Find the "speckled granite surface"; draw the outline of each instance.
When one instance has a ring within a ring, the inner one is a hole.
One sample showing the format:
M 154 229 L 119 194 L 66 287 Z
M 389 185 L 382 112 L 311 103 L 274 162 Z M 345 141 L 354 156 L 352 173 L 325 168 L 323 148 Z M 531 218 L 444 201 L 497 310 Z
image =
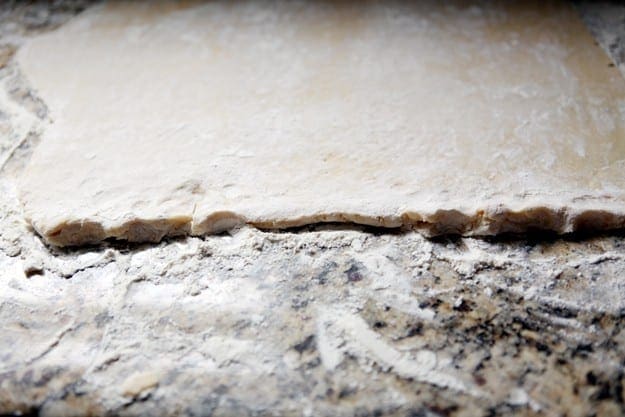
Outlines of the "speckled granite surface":
M 87 5 L 80 2 L 61 2 L 35 6 L 21 3 L 0 5 L 0 379 L 0 414 L 85 415 L 122 415 L 449 416 L 528 415 L 605 416 L 625 414 L 625 234 L 597 236 L 427 240 L 417 234 L 329 225 L 274 233 L 243 229 L 227 235 L 169 241 L 156 245 L 132 246 L 110 243 L 103 246 L 61 251 L 48 248 L 23 224 L 13 185 L 37 139 L 46 115 L 45 105 L 29 89 L 11 57 L 24 38 L 57 26 Z M 617 62 L 624 62 L 625 7 L 617 5 L 579 4 L 588 25 Z

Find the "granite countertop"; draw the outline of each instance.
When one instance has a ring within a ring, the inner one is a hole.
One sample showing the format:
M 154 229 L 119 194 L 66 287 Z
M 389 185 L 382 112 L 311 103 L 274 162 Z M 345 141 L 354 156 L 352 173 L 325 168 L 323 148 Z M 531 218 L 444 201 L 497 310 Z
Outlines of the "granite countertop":
M 46 106 L 29 87 L 12 57 L 26 38 L 53 29 L 89 5 L 81 0 L 48 4 L 2 3 L 0 14 L 0 414 L 82 415 L 351 416 L 478 416 L 485 415 L 612 416 L 625 415 L 625 235 L 503 237 L 487 239 L 461 238 L 426 239 L 418 234 L 350 226 L 320 225 L 279 232 L 262 232 L 248 227 L 217 236 L 171 240 L 154 245 L 132 245 L 110 242 L 100 246 L 65 250 L 49 248 L 23 223 L 14 185 L 39 137 L 46 118 Z M 577 3 L 578 8 L 597 39 L 622 69 L 625 61 L 625 5 Z

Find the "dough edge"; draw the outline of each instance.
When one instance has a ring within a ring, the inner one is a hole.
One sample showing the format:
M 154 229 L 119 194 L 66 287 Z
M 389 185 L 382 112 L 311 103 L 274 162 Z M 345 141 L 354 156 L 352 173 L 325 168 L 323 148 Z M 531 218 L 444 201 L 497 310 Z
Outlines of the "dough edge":
M 254 217 L 227 210 L 212 211 L 209 215 L 194 218 L 191 214 L 157 218 L 144 218 L 137 216 L 128 216 L 118 221 L 107 221 L 96 216 L 78 219 L 59 219 L 55 221 L 39 221 L 25 213 L 26 218 L 36 232 L 48 243 L 54 246 L 63 247 L 96 244 L 108 239 L 138 243 L 143 242 L 157 243 L 166 238 L 186 236 L 202 236 L 222 233 L 247 225 L 263 230 L 279 230 L 326 223 L 368 226 L 392 230 L 416 231 L 428 237 L 452 235 L 483 237 L 505 234 L 522 234 L 533 231 L 552 232 L 560 235 L 575 232 L 592 233 L 625 228 L 625 210 L 618 200 L 606 201 L 600 198 L 587 198 L 576 204 L 567 205 L 543 204 L 516 205 L 496 204 L 485 205 L 480 209 L 445 208 L 412 210 L 400 210 L 395 213 L 375 215 L 352 212 L 332 211 L 286 216 L 260 216 Z

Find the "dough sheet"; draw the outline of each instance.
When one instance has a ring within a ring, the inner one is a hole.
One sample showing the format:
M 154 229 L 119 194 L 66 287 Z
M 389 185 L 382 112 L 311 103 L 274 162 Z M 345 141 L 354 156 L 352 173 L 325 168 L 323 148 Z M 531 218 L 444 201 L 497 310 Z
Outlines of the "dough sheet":
M 563 232 L 616 228 L 625 226 L 625 80 L 594 41 L 573 9 L 559 2 L 257 1 L 241 2 L 216 1 L 195 3 L 145 2 L 114 2 L 93 7 L 62 27 L 29 42 L 17 52 L 20 66 L 29 83 L 49 108 L 50 118 L 19 187 L 26 218 L 48 243 L 60 246 L 94 243 L 110 238 L 132 241 L 157 241 L 167 236 L 211 234 L 246 223 L 261 228 L 285 228 L 320 222 L 347 222 L 377 226 L 414 228 L 428 235 L 446 234 L 485 235 L 541 229 Z

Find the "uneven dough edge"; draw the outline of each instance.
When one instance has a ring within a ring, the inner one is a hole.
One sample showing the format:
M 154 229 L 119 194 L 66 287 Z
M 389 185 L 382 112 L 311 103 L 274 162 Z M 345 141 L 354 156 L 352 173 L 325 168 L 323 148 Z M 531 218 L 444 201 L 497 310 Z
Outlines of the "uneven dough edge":
M 595 208 L 531 206 L 515 210 L 501 204 L 470 212 L 454 209 L 440 209 L 433 212 L 404 211 L 397 215 L 369 216 L 356 213 L 335 212 L 276 219 L 249 218 L 230 211 L 217 211 L 197 222 L 190 216 L 181 216 L 164 219 L 149 219 L 133 218 L 115 226 L 108 227 L 93 218 L 61 222 L 52 226 L 42 225 L 27 218 L 34 230 L 50 244 L 60 247 L 96 244 L 108 239 L 136 242 L 158 242 L 167 237 L 200 236 L 225 232 L 244 225 L 249 225 L 262 230 L 285 229 L 320 223 L 338 223 L 362 225 L 393 229 L 415 230 L 429 237 L 445 235 L 480 236 L 491 236 L 504 233 L 525 233 L 531 231 L 544 231 L 562 234 L 577 232 L 597 232 L 625 228 L 625 210 L 614 207 Z

